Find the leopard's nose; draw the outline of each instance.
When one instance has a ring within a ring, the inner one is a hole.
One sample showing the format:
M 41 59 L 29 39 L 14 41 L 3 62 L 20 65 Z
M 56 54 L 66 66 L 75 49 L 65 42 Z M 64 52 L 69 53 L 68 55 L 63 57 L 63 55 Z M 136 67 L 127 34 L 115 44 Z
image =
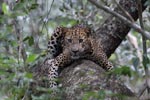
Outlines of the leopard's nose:
M 78 51 L 79 50 L 72 50 L 72 51 L 75 55 Z
M 75 54 L 79 51 L 78 50 L 77 48 L 73 48 L 71 51 Z

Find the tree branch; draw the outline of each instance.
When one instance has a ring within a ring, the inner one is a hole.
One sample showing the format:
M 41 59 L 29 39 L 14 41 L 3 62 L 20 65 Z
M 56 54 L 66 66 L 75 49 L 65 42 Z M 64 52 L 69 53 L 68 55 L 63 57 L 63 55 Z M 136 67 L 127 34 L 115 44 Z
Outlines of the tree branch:
M 110 8 L 98 3 L 94 0 L 87 0 L 89 1 L 96 6 L 96 7 L 101 9 L 108 13 L 112 14 L 113 15 L 121 20 L 126 24 L 133 28 L 138 32 L 145 36 L 146 38 L 150 40 L 150 33 L 146 31 L 144 31 L 144 30 L 140 28 L 140 26 L 135 23 L 132 22 L 123 16 L 118 13 L 117 13 L 114 11 L 110 9 L 108 9 Z
M 147 88 L 147 82 L 143 82 L 145 83 L 141 86 L 143 87 L 140 87 L 140 89 L 137 95 L 137 97 L 141 97 L 144 92 Z
M 114 0 L 118 7 L 118 9 L 119 7 L 121 11 L 122 9 L 122 11 L 126 16 L 127 17 L 128 17 L 130 21 L 134 22 L 134 20 L 130 14 L 119 4 L 116 0 Z

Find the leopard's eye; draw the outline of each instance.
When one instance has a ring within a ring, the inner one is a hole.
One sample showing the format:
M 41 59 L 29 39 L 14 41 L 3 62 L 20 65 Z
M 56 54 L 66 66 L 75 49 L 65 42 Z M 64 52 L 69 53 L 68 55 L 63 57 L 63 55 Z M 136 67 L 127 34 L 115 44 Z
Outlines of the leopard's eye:
M 73 39 L 67 39 L 69 43 L 70 42 L 71 44 L 72 40 Z
M 79 39 L 79 43 L 83 42 L 83 39 Z

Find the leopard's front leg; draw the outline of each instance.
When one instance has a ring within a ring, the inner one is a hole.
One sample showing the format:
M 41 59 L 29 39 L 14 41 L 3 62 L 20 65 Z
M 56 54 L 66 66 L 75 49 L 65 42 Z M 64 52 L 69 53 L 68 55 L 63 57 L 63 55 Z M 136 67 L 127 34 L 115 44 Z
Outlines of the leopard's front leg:
M 96 40 L 92 40 L 91 43 L 92 52 L 89 58 L 91 58 L 89 59 L 95 62 L 105 69 L 107 71 L 112 70 L 114 68 L 111 62 L 109 62 L 107 57 L 101 46 L 101 42 Z
M 71 61 L 69 52 L 65 51 L 64 52 L 57 56 L 56 58 L 52 59 L 46 61 L 45 64 L 47 64 L 49 68 L 48 69 L 48 79 L 50 88 L 54 88 L 57 87 L 57 80 L 56 80 L 58 76 L 58 71 L 59 67 L 63 67 L 70 63 Z

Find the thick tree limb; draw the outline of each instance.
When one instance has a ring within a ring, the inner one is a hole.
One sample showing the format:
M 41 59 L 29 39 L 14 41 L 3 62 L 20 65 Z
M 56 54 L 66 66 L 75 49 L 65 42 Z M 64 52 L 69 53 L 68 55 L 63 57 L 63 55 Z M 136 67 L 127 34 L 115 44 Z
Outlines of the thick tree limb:
M 111 77 L 106 73 L 104 69 L 93 62 L 91 61 L 85 60 L 81 60 L 74 63 L 68 67 L 63 70 L 60 76 L 60 78 L 62 81 L 62 87 L 66 90 L 68 90 L 63 93 L 63 96 L 64 100 L 79 100 L 82 98 L 83 99 L 85 95 L 91 92 L 93 93 L 88 100 L 97 100 L 95 96 L 96 95 L 100 95 L 99 92 L 104 92 L 105 95 L 106 96 L 104 96 L 106 100 L 123 100 L 119 97 L 123 96 L 127 96 L 131 98 L 128 100 L 135 100 L 132 98 L 134 95 L 135 94 L 119 81 L 113 77 Z M 103 97 L 100 96 L 98 100 L 103 100 Z M 110 94 L 108 93 L 105 94 L 105 92 L 110 92 Z M 79 97 L 80 99 L 78 99 Z

